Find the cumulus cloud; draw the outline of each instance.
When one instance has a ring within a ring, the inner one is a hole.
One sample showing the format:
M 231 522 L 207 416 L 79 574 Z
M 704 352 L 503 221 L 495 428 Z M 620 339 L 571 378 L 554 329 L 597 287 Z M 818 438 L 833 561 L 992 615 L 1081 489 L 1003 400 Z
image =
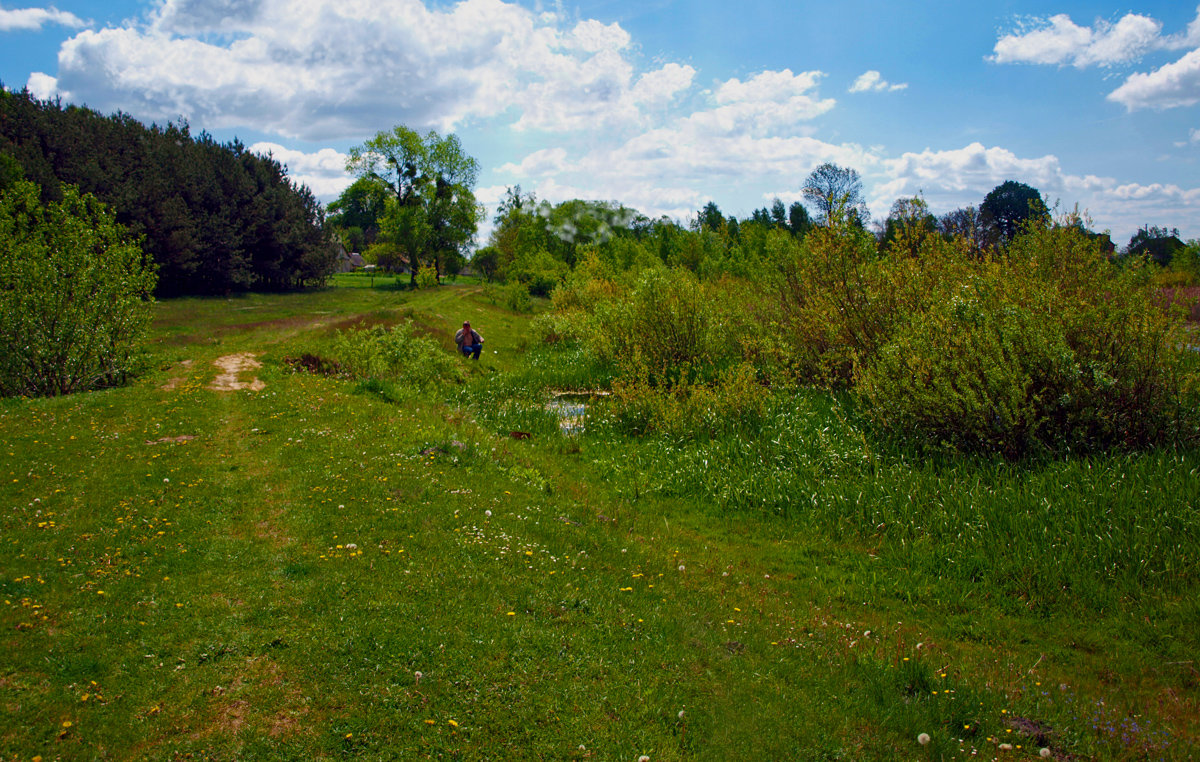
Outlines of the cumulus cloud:
M 1162 24 L 1155 19 L 1130 12 L 1114 24 L 1100 19 L 1091 27 L 1080 26 L 1064 13 L 1026 23 L 1018 31 L 1002 36 L 994 46 L 992 60 L 997 63 L 1069 64 L 1079 68 L 1096 65 L 1111 66 L 1136 60 L 1149 51 L 1166 44 L 1161 36 Z
M 568 170 L 572 167 L 567 160 L 567 151 L 561 147 L 537 150 L 526 156 L 519 164 L 507 163 L 501 166 L 498 171 L 505 173 L 515 174 L 524 177 L 534 177 L 558 173 Z
M 420 128 L 451 129 L 468 119 L 493 117 L 511 112 L 518 128 L 557 131 L 640 123 L 645 108 L 661 106 L 692 85 L 693 68 L 671 62 L 647 72 L 638 72 L 629 34 L 618 25 L 589 20 L 570 22 L 553 13 L 538 14 L 504 0 L 464 0 L 452 6 L 429 6 L 422 0 L 396 0 L 383 4 L 360 0 L 167 0 L 142 22 L 75 35 L 60 48 L 56 76 L 38 72 L 38 82 L 66 99 L 84 100 L 99 110 L 123 109 L 149 119 L 170 119 L 181 115 L 212 128 L 241 126 L 306 140 L 355 139 L 396 121 Z
M 345 171 L 347 156 L 330 148 L 326 148 L 310 153 L 288 148 L 274 142 L 259 142 L 249 146 L 248 151 L 262 155 L 270 155 L 288 170 L 288 175 L 293 181 L 307 186 L 320 201 L 329 201 L 335 198 L 353 182 L 353 178 Z
M 1186 54 L 1180 60 L 1163 66 L 1149 73 L 1136 73 L 1129 76 L 1121 86 L 1108 95 L 1109 100 L 1122 104 L 1130 111 L 1141 108 L 1153 108 L 1160 109 L 1195 105 L 1200 102 L 1200 48 Z
M 1090 27 L 1079 26 L 1065 14 L 1025 22 L 1018 31 L 1002 36 L 996 43 L 990 60 L 997 63 L 1021 63 L 1071 65 L 1079 68 L 1128 64 L 1155 50 L 1192 49 L 1178 60 L 1148 72 L 1139 72 L 1129 75 L 1123 84 L 1107 96 L 1109 100 L 1124 105 L 1128 111 L 1144 108 L 1160 109 L 1191 106 L 1200 103 L 1200 6 L 1196 17 L 1183 32 L 1163 36 L 1161 22 L 1144 15 L 1129 13 L 1115 23 L 1100 20 Z
M 1001 147 L 986 147 L 976 142 L 958 149 L 904 153 L 898 158 L 881 161 L 882 173 L 870 190 L 870 204 L 874 211 L 886 210 L 894 199 L 922 193 L 936 214 L 969 204 L 978 205 L 990 190 L 1008 179 L 1024 182 L 1039 190 L 1050 204 L 1060 201 L 1072 207 L 1076 202 L 1103 226 L 1111 229 L 1118 242 L 1148 220 L 1195 219 L 1200 212 L 1200 187 L 1190 189 L 1172 184 L 1121 183 L 1116 178 L 1072 174 L 1065 171 L 1057 157 L 1050 155 L 1027 159 Z
M 862 92 L 895 91 L 902 90 L 908 87 L 908 83 L 893 84 L 882 78 L 881 72 L 874 70 L 868 70 L 858 77 L 847 92 L 854 93 Z
M 46 25 L 58 25 L 76 28 L 87 26 L 85 22 L 70 12 L 62 11 L 51 8 L 0 9 L 0 31 L 37 31 Z
M 821 97 L 818 91 L 824 73 L 817 71 L 796 73 L 786 70 L 761 72 L 746 79 L 735 78 L 715 83 L 702 106 L 686 114 L 666 119 L 630 137 L 587 147 L 572 161 L 564 148 L 542 149 L 517 162 L 504 165 L 500 170 L 534 181 L 530 186 L 543 198 L 560 201 L 567 198 L 616 199 L 651 216 L 686 217 L 711 198 L 712 185 L 719 182 L 725 195 L 737 187 L 763 182 L 800 183 L 814 167 L 828 160 L 862 169 L 878 162 L 877 155 L 856 145 L 834 145 L 809 136 L 809 123 L 834 108 L 835 100 Z

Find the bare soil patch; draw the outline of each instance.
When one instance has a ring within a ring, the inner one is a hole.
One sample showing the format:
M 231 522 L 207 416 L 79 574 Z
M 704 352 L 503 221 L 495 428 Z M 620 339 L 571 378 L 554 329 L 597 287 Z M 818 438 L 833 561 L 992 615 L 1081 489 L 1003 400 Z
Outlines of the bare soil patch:
M 163 391 L 173 391 L 186 379 L 182 376 L 172 376 L 161 388 Z M 194 361 L 189 359 L 181 362 L 180 367 L 185 370 L 190 368 L 193 364 Z
M 208 388 L 215 391 L 236 391 L 246 389 L 253 391 L 259 391 L 265 388 L 265 384 L 255 376 L 249 381 L 240 380 L 241 375 L 245 373 L 251 373 L 262 366 L 251 353 L 241 353 L 233 355 L 228 355 L 217 358 L 213 363 L 221 372 L 213 381 Z

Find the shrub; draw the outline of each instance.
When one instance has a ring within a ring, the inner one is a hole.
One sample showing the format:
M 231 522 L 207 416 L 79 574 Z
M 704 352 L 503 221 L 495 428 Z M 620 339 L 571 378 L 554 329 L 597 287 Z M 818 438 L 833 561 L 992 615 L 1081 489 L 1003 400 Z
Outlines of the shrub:
M 682 381 L 708 378 L 739 360 L 738 329 L 718 286 L 704 287 L 689 270 L 658 268 L 644 271 L 628 294 L 614 300 L 596 304 L 584 339 L 599 359 L 616 362 L 628 375 L 644 373 L 650 383 L 670 385 Z
M 354 378 L 393 382 L 427 392 L 443 383 L 460 381 L 462 377 L 462 366 L 431 337 L 416 335 L 411 322 L 406 322 L 389 329 L 382 326 L 336 333 L 333 344 L 332 355 L 343 370 Z
M 134 368 L 135 353 L 149 326 L 156 277 L 152 263 L 101 202 L 64 184 L 62 201 L 42 205 L 38 185 L 16 180 L 0 198 L 0 343 L 6 348 L 0 358 L 0 395 L 60 395 L 123 383 Z
M 614 381 L 611 414 L 618 428 L 627 433 L 641 435 L 655 432 L 678 438 L 713 437 L 739 430 L 757 430 L 766 416 L 768 400 L 754 370 L 749 364 L 740 364 L 723 372 L 712 382 L 689 383 L 685 378 L 673 386 L 654 385 L 644 372 Z
M 438 274 L 435 267 L 426 265 L 419 268 L 415 279 L 417 287 L 421 289 L 436 288 L 439 284 Z
M 976 264 L 968 278 L 940 284 L 925 310 L 911 313 L 877 353 L 861 358 L 854 389 L 866 404 L 867 415 L 881 430 L 931 443 L 1016 457 L 1030 452 L 1146 446 L 1195 433 L 1194 415 L 1185 411 L 1179 324 L 1155 304 L 1136 273 L 1122 273 L 1109 266 L 1098 244 L 1074 228 L 1033 225 L 1013 241 L 1003 259 Z
M 504 304 L 507 308 L 515 312 L 524 313 L 529 312 L 532 308 L 532 302 L 529 289 L 527 285 L 519 281 L 514 281 L 504 286 L 502 291 Z

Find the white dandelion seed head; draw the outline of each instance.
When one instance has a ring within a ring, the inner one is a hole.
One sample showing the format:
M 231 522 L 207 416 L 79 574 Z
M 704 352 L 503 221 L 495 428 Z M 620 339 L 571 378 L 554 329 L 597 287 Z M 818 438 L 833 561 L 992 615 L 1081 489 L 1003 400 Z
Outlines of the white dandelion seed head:
M 1012 750 L 1013 746 L 1009 743 L 1001 743 L 998 748 L 1005 751 Z
M 1043 758 L 1050 758 L 1052 755 L 1051 749 L 1044 747 L 1039 750 L 1039 756 Z
M 685 711 L 681 709 L 678 713 L 678 717 L 680 720 L 684 719 L 685 713 Z
M 491 510 L 485 510 L 485 516 L 490 518 L 492 515 L 492 514 Z
M 164 478 L 163 481 L 164 483 L 168 483 L 170 482 L 169 478 Z
M 638 757 L 638 762 L 650 762 L 650 759 L 648 755 L 642 755 Z
M 678 571 L 682 572 L 685 571 L 685 566 L 682 564 L 681 563 L 678 567 Z
M 922 745 L 927 745 L 931 739 L 928 733 L 920 733 L 917 738 L 918 743 Z

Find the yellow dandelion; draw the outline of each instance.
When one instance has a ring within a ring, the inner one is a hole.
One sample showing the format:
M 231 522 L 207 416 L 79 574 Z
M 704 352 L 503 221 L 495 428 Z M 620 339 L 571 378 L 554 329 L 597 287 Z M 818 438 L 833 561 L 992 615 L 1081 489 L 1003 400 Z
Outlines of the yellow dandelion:
M 458 723 L 455 720 L 452 719 L 448 720 L 448 724 L 453 727 L 456 728 L 458 727 Z

